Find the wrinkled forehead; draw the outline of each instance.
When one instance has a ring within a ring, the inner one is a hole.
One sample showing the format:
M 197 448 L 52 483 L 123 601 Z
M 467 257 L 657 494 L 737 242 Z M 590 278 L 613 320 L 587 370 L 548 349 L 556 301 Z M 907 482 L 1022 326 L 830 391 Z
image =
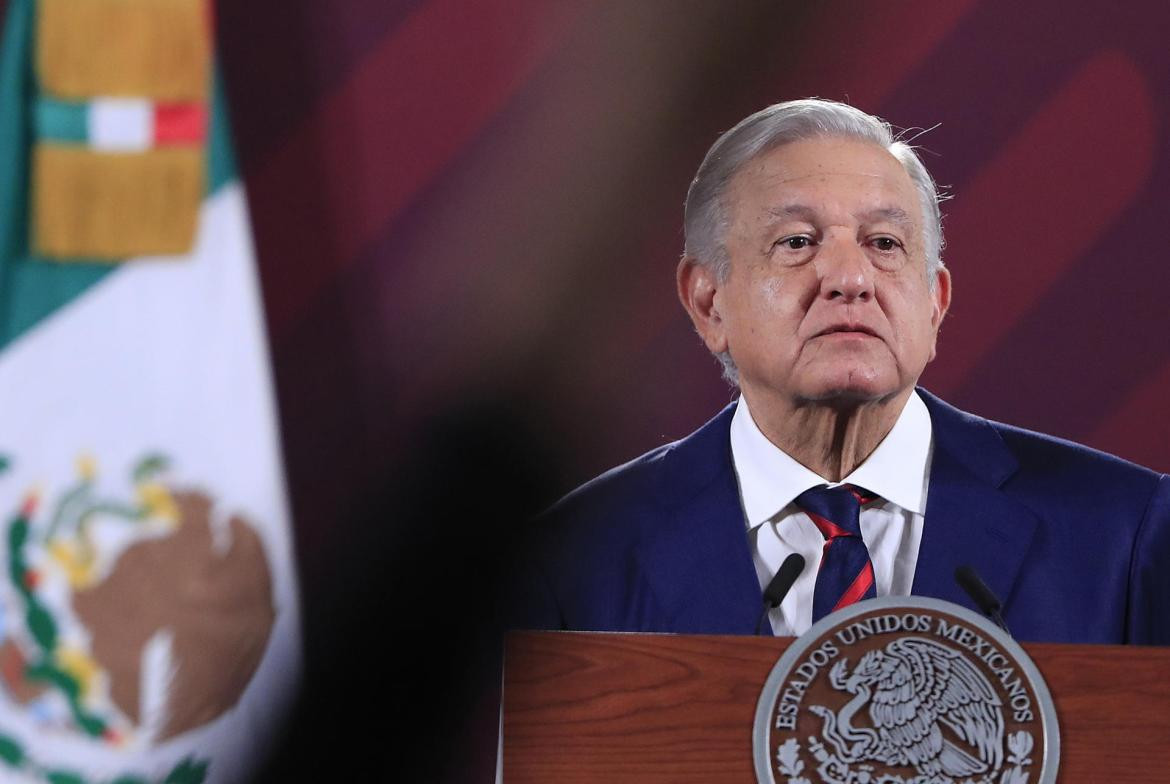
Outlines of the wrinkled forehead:
M 853 139 L 819 138 L 789 143 L 767 150 L 746 163 L 733 177 L 727 190 L 727 205 L 733 217 L 754 222 L 765 216 L 774 216 L 798 205 L 805 210 L 898 215 L 914 226 L 922 226 L 922 211 L 917 189 L 902 163 L 880 145 Z

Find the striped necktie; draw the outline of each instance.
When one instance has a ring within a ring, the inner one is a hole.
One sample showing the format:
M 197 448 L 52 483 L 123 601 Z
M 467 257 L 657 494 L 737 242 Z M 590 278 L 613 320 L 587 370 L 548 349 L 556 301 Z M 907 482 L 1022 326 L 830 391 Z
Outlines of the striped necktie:
M 822 486 L 808 490 L 795 499 L 795 504 L 810 517 L 825 539 L 814 591 L 812 619 L 814 623 L 826 615 L 861 600 L 876 597 L 874 573 L 868 550 L 862 538 L 859 519 L 861 506 L 878 498 L 850 484 L 835 487 Z

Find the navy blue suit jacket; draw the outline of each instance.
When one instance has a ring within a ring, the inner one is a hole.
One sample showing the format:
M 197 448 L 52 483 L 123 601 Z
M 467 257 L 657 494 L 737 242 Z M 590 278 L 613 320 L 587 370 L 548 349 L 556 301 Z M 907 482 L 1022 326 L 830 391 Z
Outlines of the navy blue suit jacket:
M 924 529 L 912 592 L 974 607 L 952 578 L 957 566 L 971 565 L 1004 602 L 1006 620 L 1016 638 L 1031 641 L 1170 644 L 1170 482 L 1166 476 L 1082 446 L 971 416 L 920 390 L 933 422 L 934 447 Z M 730 450 L 731 405 L 690 436 L 653 451 L 586 484 L 555 505 L 539 521 L 523 557 L 519 593 L 511 610 L 511 625 L 528 628 L 695 633 L 753 633 L 763 603 L 752 560 Z

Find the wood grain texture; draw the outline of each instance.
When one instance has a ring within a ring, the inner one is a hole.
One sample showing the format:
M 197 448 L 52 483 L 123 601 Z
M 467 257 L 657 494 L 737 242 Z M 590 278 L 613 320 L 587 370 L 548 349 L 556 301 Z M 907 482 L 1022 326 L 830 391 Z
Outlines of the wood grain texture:
M 723 636 L 521 632 L 509 635 L 506 651 L 504 697 L 504 781 L 510 784 L 529 782 L 754 782 L 751 741 L 756 702 L 770 670 L 792 639 Z M 1042 672 L 1055 699 L 1061 729 L 1062 749 L 1059 781 L 1067 784 L 1109 781 L 1118 784 L 1170 780 L 1170 649 L 1111 646 L 1024 645 Z

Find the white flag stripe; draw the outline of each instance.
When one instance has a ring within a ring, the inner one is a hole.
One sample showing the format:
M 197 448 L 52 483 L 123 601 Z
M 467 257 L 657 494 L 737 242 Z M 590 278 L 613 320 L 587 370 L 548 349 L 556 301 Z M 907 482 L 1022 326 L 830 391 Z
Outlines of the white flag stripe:
M 103 97 L 91 101 L 87 118 L 89 143 L 92 148 L 104 151 L 141 151 L 151 148 L 154 134 L 154 107 L 149 101 L 142 99 L 116 98 Z
M 203 203 L 197 246 L 188 258 L 139 259 L 126 264 L 8 346 L 0 357 L 0 452 L 13 460 L 10 470 L 0 475 L 0 521 L 8 520 L 32 486 L 46 489 L 45 508 L 76 480 L 75 456 L 86 451 L 98 460 L 98 481 L 109 496 L 127 497 L 132 491 L 126 471 L 146 452 L 159 449 L 172 459 L 174 475 L 183 487 L 199 487 L 213 495 L 215 523 L 222 528 L 233 513 L 243 516 L 259 537 L 266 553 L 276 617 L 259 666 L 235 706 L 206 724 L 154 745 L 147 729 L 121 747 L 86 738 L 76 731 L 49 730 L 16 705 L 0 699 L 0 729 L 19 738 L 33 759 L 85 771 L 89 780 L 102 781 L 136 770 L 157 779 L 187 755 L 210 762 L 207 784 L 241 782 L 277 728 L 300 675 L 299 615 L 293 552 L 262 312 L 243 188 L 233 183 Z M 0 783 L 14 770 L 0 763 Z M 222 662 L 227 672 L 236 662 Z M 16 623 L 16 614 L 1 620 Z

